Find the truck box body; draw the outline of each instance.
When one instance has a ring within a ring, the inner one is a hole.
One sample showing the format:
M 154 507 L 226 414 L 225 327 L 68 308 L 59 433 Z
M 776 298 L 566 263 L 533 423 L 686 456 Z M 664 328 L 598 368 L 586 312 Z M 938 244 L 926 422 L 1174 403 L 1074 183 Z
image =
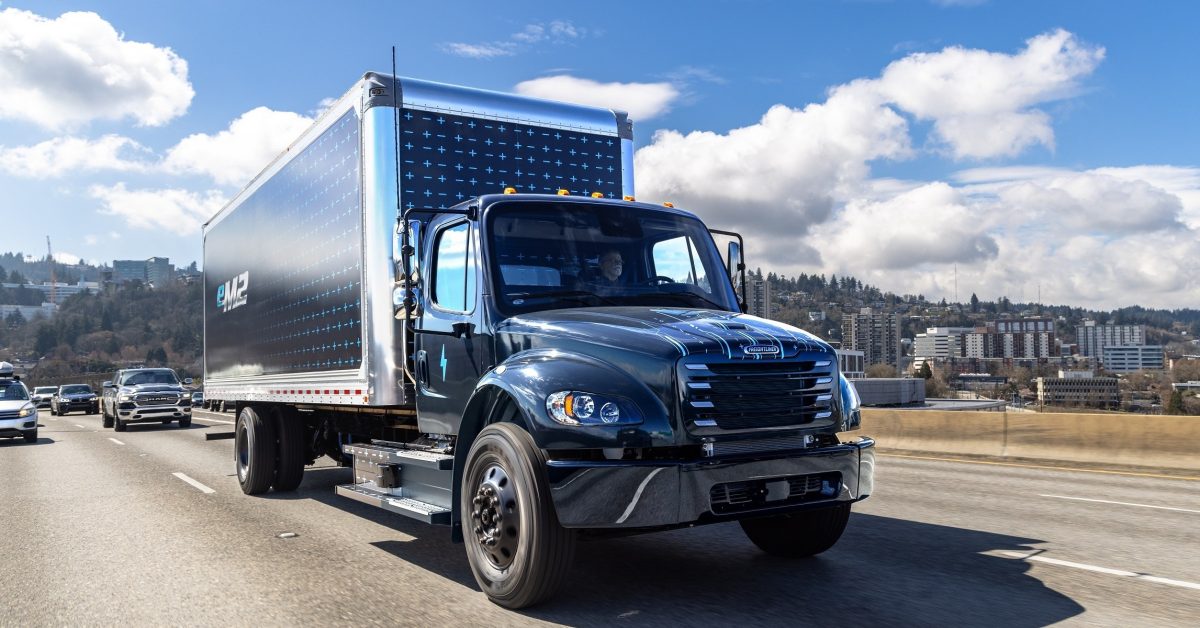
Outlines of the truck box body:
M 633 194 L 631 124 L 623 113 L 369 73 L 204 227 L 205 392 L 211 400 L 304 403 L 361 406 L 410 406 L 403 384 L 404 328 L 394 317 L 396 224 L 400 209 L 444 209 L 469 198 L 513 187 L 520 192 L 553 193 L 562 188 L 574 195 L 600 194 L 609 199 Z

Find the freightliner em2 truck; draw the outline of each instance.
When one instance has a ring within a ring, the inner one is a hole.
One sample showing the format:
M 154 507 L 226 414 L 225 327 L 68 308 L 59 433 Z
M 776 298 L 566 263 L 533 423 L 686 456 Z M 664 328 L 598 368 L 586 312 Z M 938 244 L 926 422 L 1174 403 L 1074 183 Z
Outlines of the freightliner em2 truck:
M 842 534 L 853 504 L 872 492 L 874 441 L 847 433 L 859 427 L 858 399 L 829 345 L 799 329 L 744 314 L 744 266 L 740 235 L 710 231 L 696 216 L 670 205 L 634 201 L 632 123 L 624 113 L 369 73 L 204 226 L 205 381 L 208 398 L 237 412 L 233 451 L 238 480 L 245 494 L 296 490 L 306 467 L 324 455 L 353 468 L 353 482 L 336 488 L 338 494 L 429 523 L 445 525 L 462 542 L 479 587 L 497 604 L 516 609 L 547 599 L 565 578 L 578 537 L 648 532 L 736 520 L 753 543 L 770 554 L 801 557 L 828 550 Z

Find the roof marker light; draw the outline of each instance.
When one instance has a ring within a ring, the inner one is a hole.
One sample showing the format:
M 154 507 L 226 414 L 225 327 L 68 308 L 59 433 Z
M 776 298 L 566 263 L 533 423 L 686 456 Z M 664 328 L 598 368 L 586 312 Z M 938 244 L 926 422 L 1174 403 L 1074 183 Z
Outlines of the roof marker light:
M 508 195 L 516 194 L 517 192 L 515 188 L 511 187 L 506 187 L 503 192 L 503 194 Z
M 558 195 L 569 195 L 569 191 L 566 189 L 558 189 L 557 192 Z
M 631 202 L 635 201 L 635 197 L 630 195 L 625 195 L 622 200 Z
M 592 192 L 591 195 L 592 198 L 603 198 L 603 193 L 599 192 Z
M 674 208 L 674 204 L 671 202 L 663 202 L 663 205 L 668 208 Z

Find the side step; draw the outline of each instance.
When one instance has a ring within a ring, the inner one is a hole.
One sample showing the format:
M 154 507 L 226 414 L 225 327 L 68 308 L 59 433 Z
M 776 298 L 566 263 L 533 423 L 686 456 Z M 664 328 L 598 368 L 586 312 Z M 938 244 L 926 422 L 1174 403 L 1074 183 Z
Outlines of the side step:
M 448 525 L 452 523 L 453 477 L 453 456 L 421 449 L 411 449 L 399 444 L 374 442 L 346 444 L 342 448 L 343 452 L 353 457 L 354 483 L 335 487 L 336 494 L 431 524 Z
M 340 485 L 335 487 L 336 494 L 392 512 L 432 524 L 443 525 L 451 525 L 451 510 L 409 498 L 392 496 L 367 489 L 361 488 L 356 485 Z

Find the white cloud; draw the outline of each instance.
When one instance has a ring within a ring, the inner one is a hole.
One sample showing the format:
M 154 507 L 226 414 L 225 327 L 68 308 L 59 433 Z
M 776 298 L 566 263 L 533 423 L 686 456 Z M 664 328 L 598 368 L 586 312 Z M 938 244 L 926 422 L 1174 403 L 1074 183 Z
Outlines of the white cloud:
M 462 42 L 447 42 L 438 46 L 446 53 L 474 59 L 490 59 L 503 56 L 512 56 L 543 43 L 560 45 L 590 36 L 588 29 L 579 27 L 568 21 L 554 20 L 547 23 L 533 23 L 525 25 L 521 30 L 511 34 L 507 39 L 485 42 L 466 43 Z
M 935 53 L 916 53 L 890 64 L 878 79 L 868 82 L 884 100 L 922 120 L 933 120 L 935 138 L 947 145 L 956 158 L 983 158 L 999 156 L 1014 156 L 1035 143 L 1053 148 L 1054 138 L 1048 115 L 1033 106 L 1073 96 L 1079 91 L 1079 80 L 1093 71 L 1104 57 L 1105 49 L 1084 44 L 1068 31 L 1058 30 L 1028 39 L 1025 48 L 1016 55 L 951 47 Z
M 89 12 L 68 12 L 52 20 L 30 12 L 10 8 L 0 11 L 0 112 L 0 118 L 28 121 L 50 129 L 68 129 L 98 119 L 116 120 L 131 118 L 140 126 L 160 126 L 186 111 L 195 94 L 187 77 L 187 63 L 170 49 L 143 42 L 128 41 L 100 16 Z
M 168 172 L 183 174 L 201 174 L 209 176 L 220 185 L 239 186 L 246 184 L 313 123 L 310 118 L 291 112 L 275 111 L 259 106 L 235 119 L 228 128 L 214 135 L 196 134 L 186 137 L 168 151 L 162 167 Z
M 873 162 L 905 160 L 915 154 L 908 117 L 931 122 L 934 150 L 958 157 L 1003 158 L 1037 145 L 1053 146 L 1052 120 L 1040 105 L 1081 93 L 1081 82 L 1103 58 L 1104 49 L 1083 44 L 1068 32 L 1056 31 L 1032 38 L 1014 55 L 950 47 L 938 53 L 915 54 L 885 67 L 878 78 L 858 80 L 831 88 L 827 100 L 797 109 L 777 104 L 755 123 L 723 133 L 660 131 L 636 155 L 637 197 L 649 201 L 670 200 L 701 215 L 714 228 L 732 228 L 747 235 L 749 265 L 787 274 L 805 273 L 847 274 L 895 292 L 954 298 L 956 268 L 959 296 L 1034 301 L 1040 287 L 1043 301 L 1108 308 L 1138 304 L 1153 307 L 1193 307 L 1200 290 L 1200 169 L 1161 165 L 1079 170 L 1027 165 L 960 170 L 946 182 L 870 178 Z
M 668 111 L 672 103 L 680 94 L 678 89 L 670 83 L 621 83 L 617 82 L 605 83 L 567 75 L 558 75 L 524 81 L 515 86 L 515 90 L 522 95 L 626 111 L 636 121 L 649 119 Z
M 89 191 L 92 197 L 103 203 L 102 213 L 118 216 L 132 227 L 165 231 L 182 236 L 199 236 L 201 225 L 219 211 L 228 200 L 218 191 L 199 193 L 182 189 L 128 189 L 123 182 L 110 186 L 92 186 Z
M 94 234 L 85 235 L 84 240 L 85 244 L 91 246 L 96 244 L 100 241 L 98 236 Z
M 56 177 L 81 171 L 109 170 L 123 172 L 144 172 L 154 167 L 153 162 L 144 159 L 150 150 L 129 138 L 116 135 L 106 135 L 96 140 L 76 137 L 64 137 L 51 139 L 32 146 L 16 147 L 11 148 L 0 146 L 0 171 L 16 176 L 35 178 Z

